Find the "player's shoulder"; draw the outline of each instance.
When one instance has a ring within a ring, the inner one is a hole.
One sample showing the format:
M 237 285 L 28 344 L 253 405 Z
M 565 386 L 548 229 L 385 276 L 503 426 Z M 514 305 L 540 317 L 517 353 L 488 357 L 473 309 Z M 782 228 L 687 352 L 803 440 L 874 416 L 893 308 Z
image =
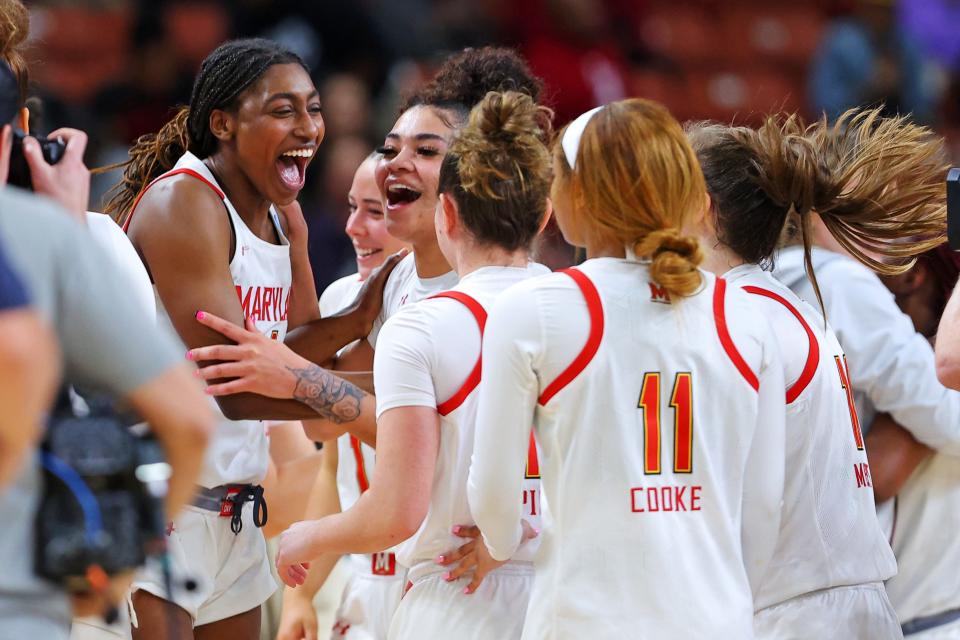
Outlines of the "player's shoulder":
M 721 279 L 717 278 L 714 284 L 711 303 L 715 322 L 724 322 L 728 325 L 737 324 L 743 326 L 745 330 L 763 331 L 768 325 L 768 318 L 758 310 L 760 309 L 757 298 L 740 287 L 729 285 L 726 281 L 722 297 L 722 306 L 718 300 L 720 296 L 716 288 L 720 286 Z
M 403 306 L 398 314 L 404 314 L 412 322 L 417 322 L 433 335 L 446 335 L 464 330 L 478 323 L 477 313 L 488 314 L 485 296 L 462 289 L 458 285 L 451 289 L 433 294 L 415 303 Z M 480 309 L 475 309 L 473 302 L 479 305 Z
M 811 250 L 811 259 L 824 301 L 835 296 L 845 296 L 857 293 L 851 290 L 854 283 L 865 286 L 869 289 L 886 289 L 875 272 L 850 256 L 817 247 Z M 782 251 L 775 264 L 774 277 L 788 287 L 792 289 L 806 279 L 803 250 L 799 247 L 790 247 Z
M 845 318 L 853 316 L 858 317 L 858 323 L 884 323 L 893 318 L 899 318 L 902 314 L 891 291 L 885 286 L 876 273 L 851 257 L 836 254 L 832 254 L 835 258 L 816 266 L 817 281 L 825 307 L 828 311 L 828 319 L 836 319 L 838 324 L 847 324 Z
M 754 296 L 738 286 L 732 286 L 721 278 L 713 278 L 709 285 L 711 298 L 712 316 L 711 321 L 724 348 L 729 352 L 731 344 L 748 363 L 753 371 L 758 371 L 765 353 L 775 345 L 776 338 L 767 316 Z M 722 304 L 720 292 L 722 287 Z
M 338 312 L 353 300 L 359 290 L 362 283 L 357 272 L 340 278 L 336 280 L 325 288 L 319 299 L 319 305 L 322 316 L 328 316 Z
M 464 294 L 485 306 L 491 304 L 505 291 L 517 285 L 551 273 L 550 268 L 535 262 L 530 262 L 523 268 L 514 267 L 492 268 L 477 279 L 471 275 L 461 279 L 446 291 L 441 293 L 445 296 L 449 293 L 455 296 Z M 435 298 L 441 294 L 434 294 Z
M 823 250 L 815 250 L 813 254 L 814 263 L 819 282 L 821 275 L 825 278 L 829 277 L 847 279 L 855 279 L 861 281 L 868 281 L 880 283 L 879 278 L 872 270 L 852 257 Z
M 567 269 L 552 271 L 545 266 L 538 263 L 531 263 L 528 269 L 530 276 L 512 285 L 506 290 L 515 295 L 521 295 L 525 292 L 563 290 L 577 290 L 576 282 L 566 273 Z
M 399 261 L 388 276 L 384 286 L 384 299 L 382 315 L 385 319 L 395 311 L 393 301 L 403 296 L 416 282 L 416 270 L 413 253 L 411 252 Z
M 554 271 L 534 269 L 535 274 L 510 286 L 498 295 L 491 307 L 491 313 L 501 314 L 515 320 L 541 317 L 552 314 L 569 307 L 576 307 L 586 303 L 584 295 L 576 280 L 565 270 Z
M 527 271 L 531 277 L 538 277 L 554 273 L 551 269 L 545 265 L 531 260 L 527 265 Z
M 132 245 L 120 226 L 108 215 L 100 213 L 87 211 L 85 219 L 87 226 L 91 234 L 100 245 L 111 250 L 126 252 L 128 247 L 133 252 Z
M 174 218 L 183 216 L 196 217 L 197 209 L 208 208 L 223 211 L 224 207 L 222 193 L 214 188 L 212 184 L 191 174 L 182 173 L 174 175 L 164 176 L 153 182 L 143 194 L 137 205 L 135 218 L 145 215 L 166 215 Z
M 329 294 L 333 295 L 342 293 L 349 290 L 357 289 L 361 283 L 359 273 L 353 273 L 341 277 L 329 284 L 324 290 L 323 295 Z
M 101 235 L 104 237 L 108 237 L 112 240 L 116 238 L 125 238 L 122 228 L 107 214 L 91 211 L 87 211 L 85 215 L 85 220 L 88 227 L 94 235 Z
M 743 277 L 732 279 L 733 283 L 748 293 L 758 306 L 766 310 L 767 319 L 799 328 L 809 325 L 823 326 L 823 316 L 817 310 L 769 272 L 756 269 Z
M 214 191 L 200 180 L 185 174 L 179 174 L 161 180 L 148 189 L 131 214 L 127 231 L 132 242 L 142 251 L 148 244 L 156 248 L 163 247 L 163 251 L 180 256 L 177 260 L 186 259 L 189 255 L 193 261 L 206 257 L 217 264 L 221 262 L 220 252 L 226 254 L 230 247 L 232 228 L 224 203 Z
M 398 262 L 388 277 L 386 285 L 389 286 L 409 281 L 417 275 L 416 266 L 413 252 L 410 252 Z
M 437 336 L 445 334 L 444 328 L 451 324 L 451 314 L 430 304 L 431 300 L 423 300 L 418 302 L 404 305 L 387 319 L 379 331 L 376 348 L 377 357 L 387 354 L 417 352 L 426 357 L 437 351 L 436 344 Z

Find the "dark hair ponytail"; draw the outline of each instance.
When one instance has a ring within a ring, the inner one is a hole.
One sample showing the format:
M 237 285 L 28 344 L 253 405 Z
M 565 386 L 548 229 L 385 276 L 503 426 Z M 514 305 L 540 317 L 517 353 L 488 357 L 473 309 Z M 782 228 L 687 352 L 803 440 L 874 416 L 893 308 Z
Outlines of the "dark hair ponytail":
M 847 111 L 833 125 L 823 119 L 807 127 L 797 115 L 769 117 L 758 130 L 697 122 L 686 131 L 701 164 L 715 213 L 718 239 L 749 263 L 769 263 L 787 228 L 788 215 L 798 216 L 805 257 L 805 266 L 819 300 L 820 296 L 810 257 L 810 215 L 819 215 L 830 233 L 854 257 L 880 274 L 897 274 L 911 267 L 915 256 L 942 242 L 945 229 L 945 197 L 942 181 L 947 171 L 942 140 L 927 128 L 910 123 L 906 118 L 883 118 L 879 109 Z
M 132 145 L 129 161 L 102 170 L 125 166 L 123 178 L 114 188 L 112 196 L 104 210 L 122 223 L 138 197 L 153 180 L 172 168 L 183 153 L 190 151 L 202 159 L 211 155 L 217 150 L 217 140 L 209 128 L 209 120 L 213 110 L 233 108 L 243 91 L 260 79 L 270 67 L 280 64 L 298 64 L 306 69 L 306 65 L 297 55 L 267 39 L 256 38 L 230 41 L 217 48 L 204 60 L 194 83 L 189 106 L 180 108 L 175 117 L 157 133 L 142 136 Z

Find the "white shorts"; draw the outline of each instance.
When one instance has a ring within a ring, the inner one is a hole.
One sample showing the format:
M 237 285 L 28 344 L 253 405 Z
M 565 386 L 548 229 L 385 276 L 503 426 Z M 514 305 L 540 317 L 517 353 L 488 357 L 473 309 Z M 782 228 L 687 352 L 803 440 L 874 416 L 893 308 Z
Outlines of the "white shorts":
M 405 572 L 398 567 L 396 576 L 379 576 L 368 573 L 353 573 L 348 581 L 340 604 L 337 610 L 330 640 L 386 640 L 391 621 L 403 594 L 404 587 L 406 583 Z
M 187 506 L 175 520 L 167 541 L 172 562 L 173 594 L 172 601 L 189 613 L 195 626 L 216 622 L 253 609 L 264 603 L 277 588 L 277 583 L 271 574 L 270 563 L 263 533 L 252 522 L 252 502 L 243 505 L 242 518 L 243 525 L 239 534 L 234 534 L 230 527 L 231 518 L 193 506 Z M 137 575 L 131 590 L 144 590 L 163 599 L 172 599 L 167 596 L 159 565 L 153 561 Z M 193 581 L 197 587 L 191 591 L 185 588 L 186 581 Z M 135 610 L 132 617 L 135 624 Z
M 70 636 L 70 640 L 132 640 L 127 602 L 120 602 L 118 609 L 119 617 L 113 624 L 107 624 L 100 615 L 73 619 Z
M 130 615 L 127 609 L 127 602 L 123 601 L 117 606 L 118 619 L 112 624 L 108 624 L 99 616 L 91 616 L 84 618 L 73 618 L 73 625 L 70 629 L 70 640 L 131 640 L 130 629 Z
M 489 574 L 475 593 L 468 595 L 462 593 L 469 581 L 465 578 L 449 583 L 442 578 L 443 573 L 432 573 L 416 581 L 403 597 L 393 619 L 388 636 L 390 640 L 519 640 L 522 634 L 533 578 L 533 565 L 526 563 L 508 563 Z
M 799 596 L 757 612 L 754 617 L 755 636 L 759 640 L 820 640 L 826 638 L 842 638 L 852 640 L 884 640 L 899 639 L 903 637 L 897 616 L 889 601 L 882 582 L 863 585 L 837 587 Z

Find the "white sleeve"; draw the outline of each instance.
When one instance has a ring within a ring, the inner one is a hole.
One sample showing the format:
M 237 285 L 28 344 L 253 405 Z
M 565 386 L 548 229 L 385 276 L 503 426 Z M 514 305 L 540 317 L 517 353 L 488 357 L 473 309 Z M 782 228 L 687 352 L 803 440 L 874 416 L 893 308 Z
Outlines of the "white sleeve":
M 388 276 L 384 286 L 381 303 L 381 308 L 377 316 L 373 321 L 370 334 L 366 338 L 372 348 L 376 350 L 379 335 L 388 318 L 402 307 L 395 303 L 398 296 L 402 296 L 407 290 L 406 279 L 409 275 L 410 269 L 415 270 L 413 253 L 411 253 L 397 264 L 393 270 Z
M 328 285 L 322 293 L 318 301 L 321 317 L 325 318 L 334 314 L 340 311 L 352 302 L 359 288 L 362 283 L 358 280 L 358 276 L 354 274 L 339 279 Z
M 468 479 L 467 492 L 470 509 L 490 553 L 496 560 L 507 560 L 514 554 L 522 539 L 522 502 L 518 497 L 522 495 L 525 466 L 539 387 L 535 371 L 542 346 L 537 303 L 526 287 L 514 287 L 500 296 L 489 315 L 483 339 L 483 375 L 480 390 L 474 447 Z
M 900 310 L 891 294 L 875 275 L 859 265 L 837 260 L 821 277 L 830 281 L 832 289 L 840 288 L 831 296 L 827 306 L 828 320 L 836 332 L 847 359 L 852 383 L 856 390 L 865 394 L 879 412 L 888 412 L 919 441 L 936 450 L 955 455 L 960 454 L 960 393 L 947 389 L 937 380 L 933 349 L 924 337 L 916 332 L 909 317 Z
M 379 336 L 385 323 L 384 314 L 383 309 L 373 321 L 371 331 L 367 338 L 367 340 L 372 348 L 376 350 Z
M 325 318 L 331 315 L 338 310 L 333 308 L 336 306 L 336 302 L 339 298 L 338 281 L 327 286 L 320 296 L 318 302 L 321 317 Z
M 415 305 L 403 310 L 392 317 L 382 326 L 380 346 L 375 352 L 374 363 L 374 382 L 376 394 L 377 417 L 389 409 L 407 406 L 423 406 L 436 408 L 437 402 L 432 376 L 434 361 L 434 347 L 430 329 L 424 323 L 422 315 Z
M 769 338 L 764 342 L 764 362 L 759 377 L 757 422 L 747 459 L 744 476 L 741 533 L 743 559 L 752 590 L 756 593 L 768 565 L 773 556 L 779 534 L 783 496 L 785 468 L 785 411 L 783 367 L 772 332 L 768 333 Z
M 136 250 L 120 226 L 104 213 L 87 212 L 86 217 L 88 229 L 101 249 L 106 253 L 128 285 L 128 297 L 152 319 L 156 319 L 156 300 L 152 283 L 145 267 Z

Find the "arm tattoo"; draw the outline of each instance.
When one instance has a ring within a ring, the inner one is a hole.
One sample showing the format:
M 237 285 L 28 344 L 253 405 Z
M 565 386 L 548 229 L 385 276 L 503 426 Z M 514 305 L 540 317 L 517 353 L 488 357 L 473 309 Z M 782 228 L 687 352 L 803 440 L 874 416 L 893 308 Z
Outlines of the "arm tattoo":
M 297 380 L 293 395 L 294 399 L 310 407 L 320 416 L 337 424 L 354 421 L 360 416 L 362 399 L 366 393 L 354 385 L 336 376 L 316 365 L 302 368 L 286 367 L 295 375 Z

